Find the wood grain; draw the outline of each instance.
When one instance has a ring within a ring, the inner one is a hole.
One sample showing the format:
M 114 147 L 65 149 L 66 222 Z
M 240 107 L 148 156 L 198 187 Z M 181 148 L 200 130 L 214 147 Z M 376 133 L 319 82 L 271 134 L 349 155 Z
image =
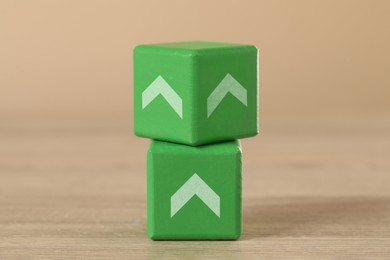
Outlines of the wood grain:
M 283 121 L 267 123 L 259 137 L 242 141 L 244 156 L 244 233 L 241 240 L 234 242 L 153 242 L 146 237 L 146 192 L 145 163 L 148 140 L 133 137 L 127 118 L 111 117 L 94 119 L 73 116 L 53 118 L 2 117 L 0 128 L 0 259 L 147 259 L 249 259 L 262 257 L 269 258 L 310 258 L 333 259 L 390 258 L 390 118 L 343 119 L 323 121 Z

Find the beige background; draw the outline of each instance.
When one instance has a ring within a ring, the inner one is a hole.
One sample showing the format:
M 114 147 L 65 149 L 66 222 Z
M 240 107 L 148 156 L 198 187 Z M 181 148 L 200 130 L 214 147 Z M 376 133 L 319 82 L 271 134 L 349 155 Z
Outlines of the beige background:
M 353 115 L 386 113 L 390 112 L 390 1 L 382 1 L 179 1 L 14 1 L 0 0 L 0 114 L 13 112 L 58 111 L 94 112 L 101 111 L 126 111 L 130 118 L 132 107 L 132 48 L 138 44 L 173 41 L 202 40 L 256 44 L 260 50 L 261 108 L 263 120 L 268 120 L 276 116 L 309 116 L 314 118 L 325 115 Z
M 265 258 L 322 259 L 388 259 L 390 254 L 390 10 L 390 1 L 244 1 L 130 1 L 40 1 L 0 0 L 0 259 L 258 259 L 260 255 Z M 206 40 L 256 44 L 260 50 L 260 134 L 254 138 L 242 140 L 243 154 L 243 206 L 244 234 L 238 242 L 153 242 L 146 237 L 146 156 L 149 140 L 134 137 L 132 131 L 132 49 L 136 44 L 187 40 Z

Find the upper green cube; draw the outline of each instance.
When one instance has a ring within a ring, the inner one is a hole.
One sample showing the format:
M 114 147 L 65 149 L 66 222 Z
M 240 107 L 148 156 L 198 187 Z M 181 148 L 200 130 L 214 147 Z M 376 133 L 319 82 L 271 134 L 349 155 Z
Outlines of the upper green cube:
M 195 146 L 210 143 L 230 140 L 253 136 L 258 133 L 258 59 L 257 50 L 255 46 L 221 43 L 199 42 L 185 42 L 181 43 L 173 43 L 137 46 L 134 50 L 134 126 L 136 135 L 154 139 L 191 145 Z

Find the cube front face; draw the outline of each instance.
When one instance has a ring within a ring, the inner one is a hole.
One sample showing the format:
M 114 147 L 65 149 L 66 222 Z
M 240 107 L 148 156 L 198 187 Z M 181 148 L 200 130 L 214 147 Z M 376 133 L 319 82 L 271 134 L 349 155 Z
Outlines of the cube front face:
M 155 139 L 179 142 L 180 143 L 190 143 L 192 139 L 192 122 L 191 113 L 192 108 L 193 72 L 192 60 L 187 57 L 186 52 L 181 51 L 173 53 L 168 49 L 155 48 L 147 46 L 139 46 L 134 51 L 134 125 L 136 135 Z
M 139 46 L 134 51 L 134 121 L 136 135 L 161 140 L 191 145 L 198 145 L 252 136 L 256 135 L 258 131 L 257 120 L 258 103 L 257 94 L 257 50 L 254 46 L 197 42 L 183 43 Z
M 241 180 L 241 151 L 237 142 L 232 142 L 196 147 L 153 141 L 149 149 L 147 161 L 148 223 L 148 236 L 155 240 L 225 240 L 238 239 L 242 232 Z

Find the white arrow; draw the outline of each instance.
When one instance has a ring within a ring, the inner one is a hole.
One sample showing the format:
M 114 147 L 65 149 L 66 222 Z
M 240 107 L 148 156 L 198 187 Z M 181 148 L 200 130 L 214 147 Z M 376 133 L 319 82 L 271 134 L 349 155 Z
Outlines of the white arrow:
M 220 198 L 201 178 L 195 173 L 179 188 L 171 198 L 171 219 L 193 196 L 197 195 L 219 218 L 220 216 Z
M 216 108 L 219 105 L 229 91 L 233 96 L 234 96 L 242 103 L 246 106 L 247 106 L 247 90 L 236 80 L 228 73 L 215 89 L 210 95 L 207 100 L 207 117 L 209 118 Z
M 180 117 L 181 118 L 183 118 L 182 105 L 182 100 L 180 97 L 162 77 L 163 76 L 159 76 L 143 91 L 142 96 L 142 109 L 143 109 L 149 105 L 157 96 L 161 94 Z

